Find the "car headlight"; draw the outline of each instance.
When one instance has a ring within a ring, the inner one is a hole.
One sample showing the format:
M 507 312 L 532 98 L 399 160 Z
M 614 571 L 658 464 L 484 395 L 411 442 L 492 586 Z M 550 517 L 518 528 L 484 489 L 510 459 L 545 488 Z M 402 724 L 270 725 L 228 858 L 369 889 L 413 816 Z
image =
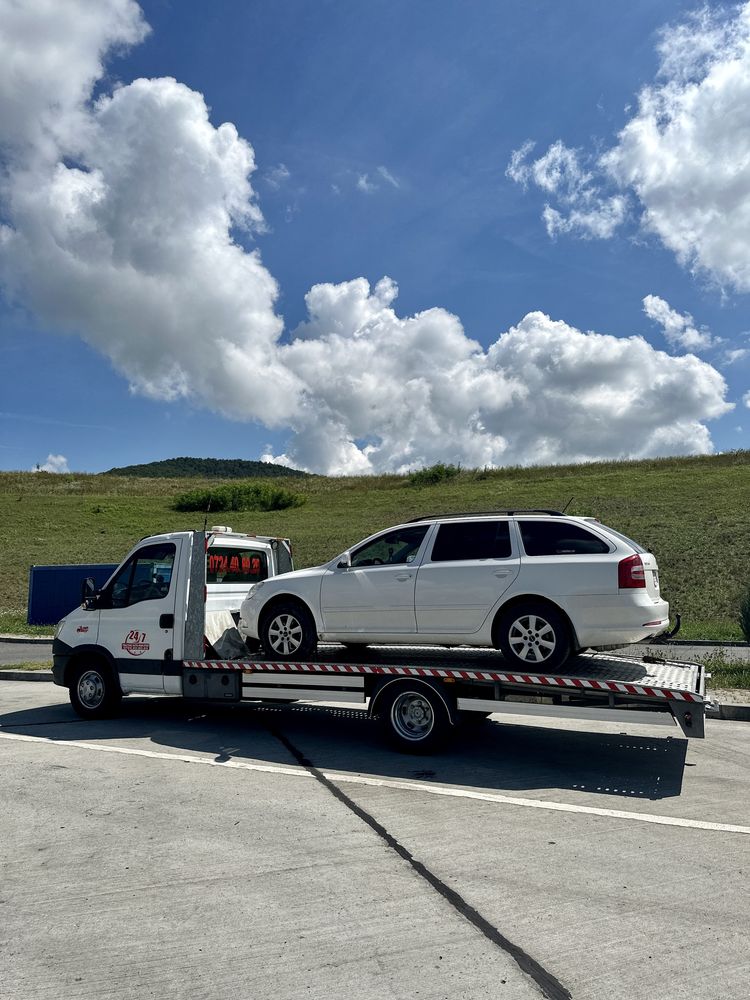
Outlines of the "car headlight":
M 57 638 L 62 630 L 66 622 L 64 617 L 63 619 L 59 621 L 55 629 L 54 638 Z
M 263 580 L 258 583 L 250 586 L 246 596 L 244 600 L 252 600 L 263 585 Z

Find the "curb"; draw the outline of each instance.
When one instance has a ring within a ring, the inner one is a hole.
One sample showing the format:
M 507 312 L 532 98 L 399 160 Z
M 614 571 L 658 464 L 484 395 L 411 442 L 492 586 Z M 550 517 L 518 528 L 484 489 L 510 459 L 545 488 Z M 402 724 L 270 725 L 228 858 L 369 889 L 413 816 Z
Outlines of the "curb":
M 53 640 L 53 636 L 45 637 L 38 637 L 3 634 L 0 637 L 0 642 L 23 644 L 51 644 Z
M 700 639 L 693 640 L 687 639 L 676 639 L 660 641 L 653 640 L 644 640 L 634 645 L 657 645 L 667 647 L 673 646 L 677 647 L 682 646 L 704 646 L 727 647 L 735 647 L 748 648 L 750 643 L 742 641 L 720 641 Z
M 713 719 L 718 719 L 724 721 L 740 721 L 745 722 L 750 721 L 750 705 L 734 704 L 718 704 L 718 713 L 711 713 L 706 710 L 706 718 Z
M 53 682 L 53 675 L 51 671 L 35 671 L 31 670 L 25 671 L 0 669 L 0 680 L 40 681 Z

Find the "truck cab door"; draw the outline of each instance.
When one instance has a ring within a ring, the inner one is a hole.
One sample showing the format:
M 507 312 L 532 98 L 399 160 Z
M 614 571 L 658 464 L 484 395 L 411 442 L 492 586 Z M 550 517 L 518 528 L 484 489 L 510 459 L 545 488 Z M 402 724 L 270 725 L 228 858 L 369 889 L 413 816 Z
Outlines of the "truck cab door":
M 163 692 L 165 660 L 171 658 L 174 642 L 177 567 L 182 539 L 172 541 L 147 544 L 135 550 L 116 572 L 102 592 L 98 602 L 100 608 L 98 645 L 108 650 L 117 664 L 122 692 L 139 691 Z

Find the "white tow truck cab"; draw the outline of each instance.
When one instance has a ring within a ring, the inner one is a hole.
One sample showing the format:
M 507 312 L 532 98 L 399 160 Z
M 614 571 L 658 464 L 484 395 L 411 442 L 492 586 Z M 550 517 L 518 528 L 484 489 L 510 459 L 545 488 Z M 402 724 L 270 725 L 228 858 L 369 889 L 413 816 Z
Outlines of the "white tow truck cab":
M 391 741 L 400 751 L 431 752 L 463 721 L 499 714 L 678 727 L 686 737 L 704 737 L 705 671 L 702 665 L 585 652 L 567 662 L 565 671 L 516 669 L 491 649 L 379 646 L 355 652 L 338 644 L 319 649 L 314 659 L 273 661 L 242 646 L 235 653 L 217 653 L 216 638 L 209 641 L 212 621 L 218 617 L 235 623 L 243 591 L 265 573 L 272 576 L 293 568 L 288 540 L 215 531 L 170 533 L 141 540 L 99 593 L 90 592 L 83 605 L 60 623 L 53 646 L 55 683 L 69 687 L 72 706 L 81 717 L 94 719 L 114 714 L 124 693 L 157 693 L 207 701 L 359 703 L 382 722 Z
M 214 526 L 207 532 L 182 531 L 145 537 L 133 548 L 99 592 L 86 580 L 82 605 L 67 615 L 57 626 L 53 647 L 55 681 L 74 689 L 74 680 L 89 663 L 106 663 L 122 694 L 134 692 L 182 693 L 181 663 L 185 655 L 187 607 L 200 606 L 201 628 L 201 649 L 210 649 L 209 640 L 235 625 L 240 603 L 251 585 L 294 568 L 289 539 L 238 533 L 225 526 Z

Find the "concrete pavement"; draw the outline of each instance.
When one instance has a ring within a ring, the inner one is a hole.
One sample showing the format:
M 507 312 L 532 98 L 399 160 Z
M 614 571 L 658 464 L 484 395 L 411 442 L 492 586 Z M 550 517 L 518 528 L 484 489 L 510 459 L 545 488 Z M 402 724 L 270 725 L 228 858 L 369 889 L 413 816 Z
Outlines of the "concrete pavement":
M 77 721 L 59 688 L 19 682 L 0 689 L 0 796 L 13 806 L 0 814 L 0 980 L 6 1000 L 65 997 L 159 998 L 434 998 L 539 997 L 626 1000 L 740 1000 L 750 976 L 745 930 L 750 914 L 744 878 L 750 858 L 750 754 L 746 726 L 708 721 L 706 741 L 689 741 L 636 727 L 626 735 L 613 725 L 490 723 L 440 755 L 412 759 L 385 749 L 361 711 L 303 706 L 207 708 L 171 699 L 126 699 L 121 718 L 93 724 Z

